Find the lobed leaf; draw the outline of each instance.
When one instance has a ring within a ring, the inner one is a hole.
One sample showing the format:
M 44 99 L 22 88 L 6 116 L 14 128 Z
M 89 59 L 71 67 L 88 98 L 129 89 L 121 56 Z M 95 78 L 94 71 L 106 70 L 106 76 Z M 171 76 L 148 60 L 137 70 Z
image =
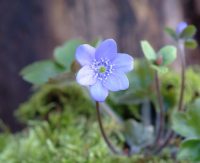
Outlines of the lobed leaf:
M 178 154 L 178 158 L 184 160 L 190 160 L 196 162 L 200 161 L 200 139 L 188 139 L 190 140 L 186 140 L 181 144 L 179 153 Z
M 25 67 L 20 73 L 25 81 L 29 82 L 36 85 L 40 85 L 45 83 L 50 79 L 48 78 L 52 78 L 58 75 L 59 73 L 64 72 L 64 68 L 57 64 L 53 61 L 49 60 L 45 60 L 43 61 L 35 62 Z
M 141 44 L 142 50 L 145 56 L 148 60 L 155 60 L 156 58 L 156 53 L 152 47 L 149 43 L 148 41 L 141 41 Z
M 152 65 L 150 66 L 160 74 L 162 74 L 167 73 L 169 69 L 167 68 L 169 67 L 162 66 Z
M 198 45 L 196 40 L 192 39 L 188 39 L 190 40 L 186 40 L 185 43 L 185 47 L 188 48 L 193 49 L 197 48 Z
M 172 119 L 173 124 L 172 128 L 178 133 L 183 136 L 187 138 L 200 138 L 200 130 L 199 126 L 200 122 L 200 99 L 197 99 L 194 103 L 189 106 L 189 108 L 186 113 L 182 113 L 178 112 L 174 113 Z
M 168 27 L 165 27 L 164 31 L 175 40 L 177 40 L 177 36 L 175 31 L 172 29 Z
M 127 105 L 128 104 L 130 105 L 135 104 L 142 103 L 145 99 L 150 98 L 151 95 L 148 93 L 152 90 L 151 86 L 154 80 L 153 74 L 154 74 L 152 69 L 150 67 L 146 59 L 135 60 L 135 66 L 134 70 L 127 74 L 128 80 L 129 78 L 129 88 L 128 90 L 112 93 L 110 94 L 110 98 L 117 104 L 123 104 Z
M 195 26 L 194 25 L 190 25 L 186 27 L 180 35 L 180 38 L 186 39 L 191 38 L 195 35 L 197 30 Z
M 97 38 L 90 43 L 91 46 L 96 47 L 103 41 L 101 37 L 100 37 L 98 38 Z
M 128 119 L 130 120 L 125 121 L 123 125 L 123 132 L 125 136 L 128 143 L 134 148 L 135 152 L 139 152 L 141 149 L 143 147 L 152 143 L 153 143 L 153 126 L 149 125 L 150 126 L 145 126 L 141 123 L 139 123 L 133 119 Z
M 71 68 L 71 65 L 73 61 L 75 58 L 75 52 L 77 47 L 82 44 L 82 41 L 78 40 L 72 40 L 65 42 L 62 46 L 58 46 L 54 51 L 54 57 L 56 62 L 62 66 L 65 67 L 66 71 L 70 72 Z
M 163 64 L 164 66 L 167 65 L 171 64 L 176 58 L 176 55 L 177 51 L 175 47 L 173 46 L 168 45 L 166 46 L 165 46 L 159 50 L 158 55 L 161 55 L 163 60 L 162 66 Z

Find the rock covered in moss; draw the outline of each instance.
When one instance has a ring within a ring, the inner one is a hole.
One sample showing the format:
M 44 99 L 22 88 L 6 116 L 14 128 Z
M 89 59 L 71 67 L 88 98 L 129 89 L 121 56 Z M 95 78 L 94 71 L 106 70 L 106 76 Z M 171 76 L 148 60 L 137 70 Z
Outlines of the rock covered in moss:
M 65 86 L 45 85 L 33 94 L 28 101 L 20 105 L 19 109 L 16 111 L 16 115 L 18 119 L 22 122 L 26 123 L 30 120 L 46 120 L 56 124 L 58 123 L 62 123 L 64 121 L 68 122 L 67 121 L 74 118 L 79 115 L 83 115 L 89 118 L 93 118 L 91 117 L 94 116 L 95 112 L 94 106 L 92 102 L 88 97 L 86 92 L 79 86 L 75 84 L 72 84 Z

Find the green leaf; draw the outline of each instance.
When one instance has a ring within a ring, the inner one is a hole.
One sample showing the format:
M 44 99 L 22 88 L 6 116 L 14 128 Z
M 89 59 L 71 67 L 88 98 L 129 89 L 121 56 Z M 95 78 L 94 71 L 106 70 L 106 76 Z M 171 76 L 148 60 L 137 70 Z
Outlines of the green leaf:
M 188 48 L 193 49 L 197 48 L 198 45 L 196 40 L 192 39 L 188 39 L 190 40 L 186 40 L 185 43 L 185 47 Z
M 145 99 L 150 98 L 151 95 L 153 95 L 148 93 L 152 91 L 152 86 L 151 86 L 154 81 L 154 73 L 152 69 L 150 67 L 146 59 L 137 59 L 135 62 L 135 69 L 129 73 L 127 74 L 129 81 L 130 85 L 129 89 L 125 91 L 121 91 L 113 93 L 110 94 L 110 97 L 114 103 L 119 104 L 123 104 L 127 105 L 127 104 L 131 105 L 134 104 L 138 104 L 142 103 Z
M 190 140 L 186 140 L 181 144 L 179 153 L 178 154 L 178 159 L 185 160 L 190 160 L 195 162 L 200 161 L 200 139 L 188 139 Z
M 172 128 L 178 133 L 183 136 L 187 138 L 200 138 L 200 126 L 199 128 L 200 120 L 200 99 L 197 99 L 194 103 L 189 106 L 187 112 L 183 113 L 184 112 L 175 112 L 172 117 L 172 124 L 173 122 Z
M 125 122 L 124 121 L 123 132 L 124 133 L 128 143 L 132 146 L 134 147 L 138 147 L 139 149 L 143 147 L 152 143 L 153 143 L 154 138 L 153 133 L 153 127 L 151 126 L 145 126 L 141 123 L 139 123 L 133 119 L 130 119 Z
M 173 127 L 172 125 L 173 130 L 174 130 L 181 135 L 185 137 L 193 137 L 195 134 L 195 138 L 196 136 L 197 135 L 192 132 L 189 131 L 193 130 L 189 125 L 188 127 L 187 116 L 185 113 L 179 112 L 175 112 L 172 117 L 173 123 Z
M 158 55 L 161 55 L 163 60 L 162 66 L 163 65 L 168 65 L 172 63 L 176 58 L 176 55 L 177 51 L 175 47 L 173 46 L 168 45 L 166 46 L 165 46 L 161 49 L 160 50 L 158 53 Z
M 163 74 L 168 72 L 168 68 L 163 66 L 152 65 L 150 66 L 160 74 Z
M 187 25 L 187 29 L 186 27 L 180 35 L 180 38 L 187 39 L 187 38 L 191 38 L 195 35 L 197 30 L 195 26 L 193 25 L 189 25 L 188 27 Z
M 20 73 L 23 77 L 24 81 L 25 79 L 26 81 L 36 85 L 40 85 L 46 83 L 49 79 L 50 78 L 54 77 L 60 73 L 64 71 L 63 67 L 62 67 L 54 62 L 50 60 L 46 60 L 42 61 L 36 62 L 25 67 Z
M 177 40 L 177 36 L 175 31 L 172 29 L 168 27 L 167 26 L 164 30 L 167 34 L 171 36 L 174 40 Z
M 141 44 L 142 50 L 145 56 L 148 60 L 155 60 L 156 58 L 156 53 L 152 47 L 148 42 L 149 41 L 141 41 Z
M 94 40 L 90 43 L 91 46 L 96 47 L 102 42 L 102 38 L 98 37 L 100 38 L 98 38 Z
M 64 72 L 60 74 L 59 74 L 54 77 L 49 78 L 48 83 L 53 84 L 66 84 L 67 83 L 68 84 L 76 81 L 75 78 L 75 77 L 74 73 L 70 72 Z
M 71 65 L 75 57 L 75 52 L 77 47 L 81 44 L 82 44 L 82 41 L 78 40 L 71 40 L 66 42 L 61 46 L 57 47 L 54 51 L 54 57 L 56 62 L 64 67 L 65 67 L 66 71 L 68 71 L 68 73 L 71 69 Z

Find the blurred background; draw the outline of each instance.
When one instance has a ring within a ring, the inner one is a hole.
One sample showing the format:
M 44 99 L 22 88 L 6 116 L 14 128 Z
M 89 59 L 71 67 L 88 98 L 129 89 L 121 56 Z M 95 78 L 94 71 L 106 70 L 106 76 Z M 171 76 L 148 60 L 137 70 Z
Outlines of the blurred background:
M 44 59 L 51 57 L 55 46 L 62 44 L 65 41 L 74 38 L 81 38 L 87 41 L 91 41 L 99 37 L 106 38 L 114 38 L 118 43 L 120 50 L 131 54 L 135 57 L 142 57 L 140 46 L 140 41 L 144 39 L 150 41 L 155 48 L 159 48 L 166 43 L 171 44 L 175 43 L 163 32 L 165 25 L 174 28 L 181 21 L 185 21 L 200 28 L 200 0 L 109 0 L 22 0 L 0 0 L 0 117 L 13 131 L 17 131 L 21 127 L 16 121 L 13 115 L 13 111 L 17 108 L 20 103 L 28 99 L 31 93 L 30 87 L 19 75 L 20 70 L 25 66 L 37 60 Z M 187 60 L 187 64 L 200 64 L 199 47 L 195 50 L 188 51 Z M 200 43 L 200 31 L 197 32 L 196 38 Z

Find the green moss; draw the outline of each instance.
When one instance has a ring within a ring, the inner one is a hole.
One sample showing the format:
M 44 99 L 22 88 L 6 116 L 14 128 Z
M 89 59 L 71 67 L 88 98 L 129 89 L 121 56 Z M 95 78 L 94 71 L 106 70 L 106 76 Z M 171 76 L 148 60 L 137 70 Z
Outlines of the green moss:
M 188 67 L 186 74 L 186 86 L 185 101 L 186 103 L 190 103 L 190 102 L 195 100 L 196 98 L 200 97 L 200 85 L 199 87 L 200 79 L 200 67 L 194 66 L 189 68 Z
M 52 130 L 51 126 L 48 122 L 44 121 L 36 122 L 26 130 L 22 132 L 15 135 L 10 135 L 7 139 L 6 144 L 0 154 L 0 162 L 3 163 L 124 163 L 122 162 L 131 163 L 173 163 L 174 161 L 169 158 L 145 157 L 141 155 L 134 155 L 131 157 L 124 157 L 112 155 L 100 135 L 98 125 L 96 121 L 89 121 L 85 118 L 79 118 L 75 119 L 73 123 L 65 127 Z M 0 143 L 2 138 L 0 137 Z
M 39 90 L 35 92 L 29 100 L 21 105 L 20 106 L 16 113 L 17 118 L 22 122 L 26 123 L 31 120 L 47 120 L 54 124 L 70 121 L 78 115 L 87 116 L 85 117 L 92 118 L 95 113 L 94 105 L 90 99 L 86 96 L 86 94 L 81 87 L 75 84 L 71 84 L 64 87 L 62 87 L 51 85 L 46 85 Z
M 177 106 L 178 101 L 180 86 L 180 78 L 178 73 L 171 71 L 170 72 L 165 74 L 160 77 L 161 79 L 161 84 L 162 82 L 161 88 L 161 92 L 163 97 L 165 108 L 167 108 L 167 110 L 172 109 Z
M 161 87 L 162 94 L 164 98 L 165 107 L 171 109 L 177 106 L 179 96 L 180 92 L 180 74 L 170 71 L 170 72 L 162 76 L 161 75 L 162 85 L 162 89 Z M 186 71 L 185 91 L 184 96 L 184 102 L 186 105 L 192 101 L 196 98 L 200 96 L 200 89 L 199 85 L 200 81 L 200 75 L 199 68 L 195 68 L 195 66 L 191 67 L 189 67 Z

